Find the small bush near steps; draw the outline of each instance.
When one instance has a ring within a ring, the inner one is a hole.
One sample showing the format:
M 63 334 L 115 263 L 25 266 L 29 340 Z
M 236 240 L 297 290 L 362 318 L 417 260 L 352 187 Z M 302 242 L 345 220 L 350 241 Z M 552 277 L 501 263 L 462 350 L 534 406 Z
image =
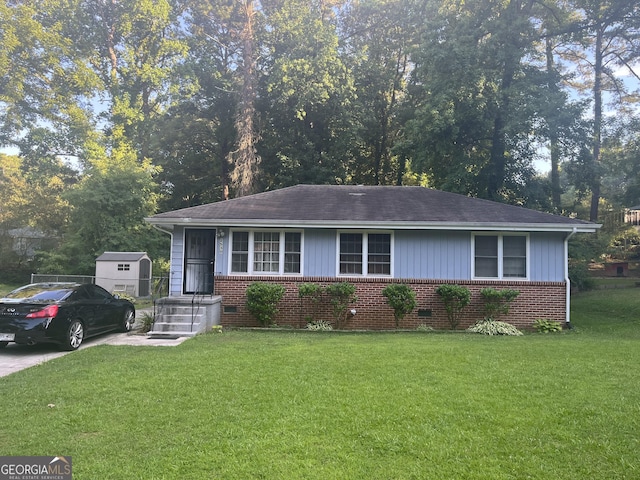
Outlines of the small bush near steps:
M 140 320 L 142 325 L 141 329 L 141 333 L 148 333 L 152 328 L 155 321 L 155 316 L 152 314 L 148 312 L 143 312 Z

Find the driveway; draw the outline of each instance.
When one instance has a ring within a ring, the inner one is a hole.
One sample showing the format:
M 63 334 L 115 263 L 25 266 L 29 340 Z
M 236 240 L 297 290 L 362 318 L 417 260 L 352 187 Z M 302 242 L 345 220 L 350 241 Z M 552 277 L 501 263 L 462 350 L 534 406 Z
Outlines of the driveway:
M 0 377 L 37 365 L 73 352 L 60 351 L 56 345 L 46 344 L 28 346 L 11 343 L 6 347 L 0 350 Z M 85 340 L 79 349 L 80 350 L 102 344 L 117 345 L 148 346 L 175 346 L 180 344 L 189 337 L 182 337 L 175 339 L 152 339 L 144 335 L 132 333 L 109 333 Z

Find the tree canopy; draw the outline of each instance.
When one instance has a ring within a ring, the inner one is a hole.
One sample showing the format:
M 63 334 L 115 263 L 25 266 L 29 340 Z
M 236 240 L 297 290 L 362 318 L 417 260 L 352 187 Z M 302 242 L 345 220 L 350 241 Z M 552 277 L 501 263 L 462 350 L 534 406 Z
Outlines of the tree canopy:
M 161 210 L 180 208 L 300 183 L 416 184 L 550 211 L 576 214 L 598 222 L 605 204 L 608 210 L 640 204 L 637 114 L 640 44 L 640 5 L 624 0 L 214 0 L 48 1 L 16 0 L 0 5 L 0 146 L 8 154 L 2 155 L 0 238 L 13 228 L 29 226 L 58 239 L 58 246 L 42 254 L 40 268 L 78 269 L 69 259 L 83 253 L 82 271 L 102 249 L 150 249 L 153 257 L 167 256 L 167 245 L 145 226 L 143 217 Z

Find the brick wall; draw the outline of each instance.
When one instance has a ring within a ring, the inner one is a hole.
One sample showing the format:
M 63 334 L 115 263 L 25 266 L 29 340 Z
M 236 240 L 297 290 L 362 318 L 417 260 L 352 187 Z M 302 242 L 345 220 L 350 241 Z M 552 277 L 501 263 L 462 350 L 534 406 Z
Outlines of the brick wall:
M 389 283 L 406 283 L 416 291 L 418 307 L 401 321 L 400 328 L 414 329 L 422 323 L 437 329 L 448 329 L 449 325 L 443 303 L 434 290 L 443 283 L 452 283 L 468 287 L 471 292 L 471 304 L 464 309 L 459 329 L 466 328 L 482 317 L 482 303 L 479 291 L 486 287 L 493 287 L 499 290 L 509 288 L 519 290 L 520 294 L 512 304 L 508 317 L 499 318 L 523 329 L 529 329 L 537 318 L 565 322 L 565 282 L 508 282 L 464 281 L 448 282 L 433 280 L 399 280 L 362 278 L 345 280 L 355 285 L 358 299 L 350 308 L 356 309 L 355 317 L 349 314 L 346 329 L 395 329 L 394 313 L 381 292 Z M 223 296 L 221 323 L 225 326 L 258 326 L 257 322 L 247 310 L 245 290 L 254 281 L 273 281 L 286 287 L 285 295 L 278 307 L 276 324 L 305 328 L 308 316 L 334 323 L 334 319 L 326 297 L 315 310 L 308 300 L 299 298 L 298 285 L 302 283 L 314 283 L 324 286 L 337 281 L 328 277 L 257 277 L 219 276 L 214 279 L 215 294 Z

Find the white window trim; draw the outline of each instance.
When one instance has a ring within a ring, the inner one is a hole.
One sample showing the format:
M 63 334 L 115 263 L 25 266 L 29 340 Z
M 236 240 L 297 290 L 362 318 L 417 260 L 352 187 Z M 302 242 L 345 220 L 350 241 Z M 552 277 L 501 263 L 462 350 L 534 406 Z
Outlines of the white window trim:
M 509 233 L 487 232 L 473 232 L 471 238 L 471 265 L 472 279 L 487 280 L 520 281 L 529 281 L 530 277 L 530 237 L 529 233 Z M 476 276 L 475 271 L 475 238 L 479 236 L 493 236 L 498 238 L 498 277 L 484 277 Z M 526 242 L 526 264 L 525 262 L 526 273 L 526 277 L 503 277 L 503 261 L 504 257 L 503 246 L 503 237 L 525 237 Z
M 231 230 L 231 237 L 229 241 L 228 269 L 229 275 L 238 276 L 302 276 L 304 271 L 304 230 L 258 229 L 245 229 L 239 228 Z M 256 232 L 279 233 L 279 267 L 278 272 L 270 272 L 254 271 L 254 235 Z M 247 272 L 236 272 L 232 271 L 233 247 L 233 235 L 237 232 L 248 232 L 248 259 Z M 300 272 L 284 272 L 285 256 L 285 233 L 300 233 Z
M 372 278 L 394 278 L 394 231 L 378 230 L 365 231 L 357 230 L 338 230 L 336 236 L 336 276 L 343 278 L 361 278 L 365 277 Z M 361 234 L 363 243 L 362 264 L 362 274 L 340 274 L 340 235 L 344 233 L 353 234 Z M 390 234 L 390 275 L 378 274 L 368 274 L 368 234 Z

